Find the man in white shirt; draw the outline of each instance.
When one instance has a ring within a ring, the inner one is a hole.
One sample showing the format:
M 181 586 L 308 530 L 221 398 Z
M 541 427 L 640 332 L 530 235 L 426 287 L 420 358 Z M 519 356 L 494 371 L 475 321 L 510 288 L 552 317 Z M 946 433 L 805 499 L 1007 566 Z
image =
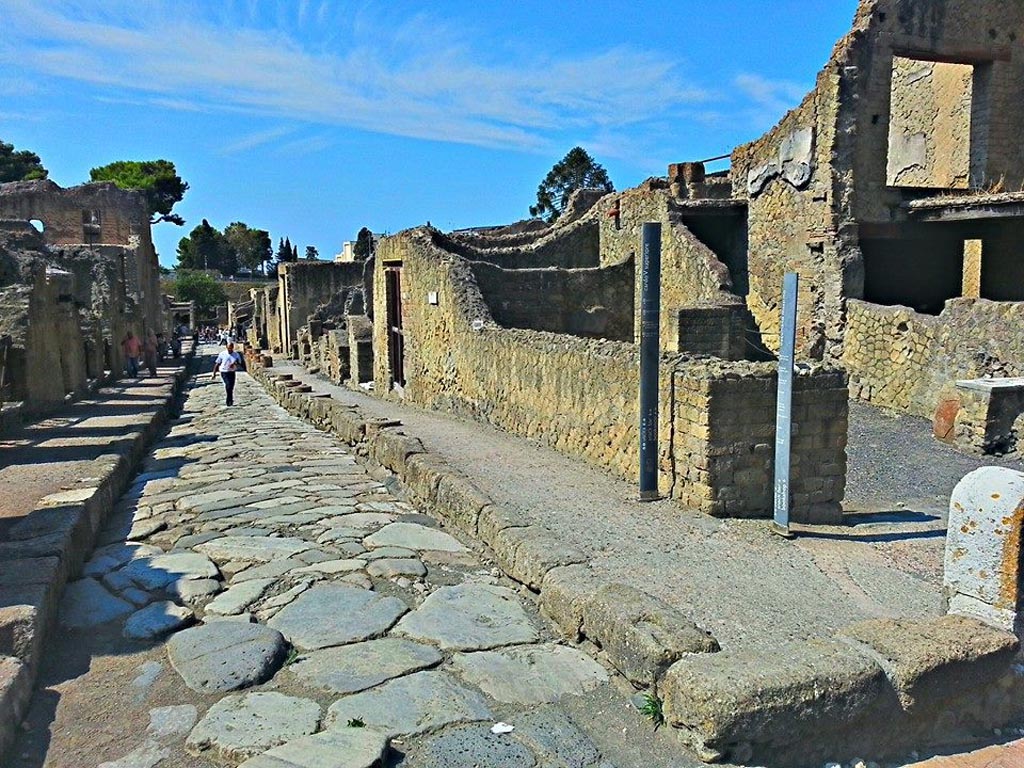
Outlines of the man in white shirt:
M 219 372 L 224 383 L 226 392 L 226 406 L 233 406 L 233 392 L 235 383 L 236 372 L 242 368 L 239 353 L 235 352 L 233 343 L 228 342 L 224 351 L 220 352 L 216 360 L 212 376 L 214 379 Z

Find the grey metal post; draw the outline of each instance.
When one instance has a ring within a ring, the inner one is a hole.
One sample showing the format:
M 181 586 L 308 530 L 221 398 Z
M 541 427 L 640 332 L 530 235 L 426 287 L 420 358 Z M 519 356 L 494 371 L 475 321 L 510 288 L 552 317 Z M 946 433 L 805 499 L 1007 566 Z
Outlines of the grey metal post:
M 644 223 L 642 230 L 640 375 L 640 501 L 650 501 L 658 499 L 658 446 L 659 396 L 658 390 L 660 346 L 661 223 Z
M 789 526 L 790 510 L 790 473 L 792 410 L 792 395 L 794 368 L 797 301 L 799 279 L 797 273 L 788 273 L 784 275 L 777 394 L 775 456 L 774 501 L 774 531 L 787 537 L 792 536 Z

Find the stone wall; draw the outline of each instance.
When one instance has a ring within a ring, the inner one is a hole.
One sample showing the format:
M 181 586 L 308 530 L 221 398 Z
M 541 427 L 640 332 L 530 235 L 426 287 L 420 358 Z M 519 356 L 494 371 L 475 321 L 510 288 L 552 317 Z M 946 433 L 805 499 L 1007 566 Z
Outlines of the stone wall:
M 494 320 L 504 327 L 540 330 L 592 338 L 601 338 L 631 342 L 634 337 L 634 264 L 631 258 L 620 264 L 604 268 L 574 269 L 505 269 L 483 262 L 471 263 L 477 284 Z
M 297 339 L 299 329 L 319 305 L 328 302 L 340 292 L 348 290 L 367 290 L 364 272 L 372 267 L 372 262 L 337 263 L 333 262 L 300 262 L 282 263 L 278 269 L 278 282 L 277 311 L 280 337 L 276 346 L 272 344 L 273 349 L 282 349 L 289 354 Z
M 66 396 L 82 396 L 89 385 L 119 375 L 124 368 L 120 342 L 128 328 L 140 333 L 144 322 L 138 306 L 125 295 L 122 269 L 124 260 L 133 254 L 133 249 L 117 246 L 47 246 L 38 232 L 28 222 L 0 221 L 0 335 L 10 335 L 13 341 L 8 378 L 13 388 L 8 397 L 25 403 L 27 411 L 45 411 L 63 402 Z
M 777 388 L 777 366 L 769 363 L 723 363 L 718 361 L 685 366 L 675 371 L 673 451 L 678 474 L 675 494 L 686 505 L 722 517 L 769 517 L 773 508 L 775 423 Z M 845 485 L 848 418 L 848 390 L 844 373 L 829 368 L 801 372 L 795 377 L 792 410 L 793 421 L 790 488 L 793 521 L 840 522 Z
M 964 189 L 969 186 L 971 165 L 970 140 L 974 69 L 970 65 L 918 60 L 897 56 L 893 58 L 888 149 L 887 184 L 891 186 L 954 189 Z
M 932 419 L 941 401 L 957 399 L 954 381 L 989 376 L 1024 376 L 1024 303 L 995 302 L 982 299 L 956 299 L 948 302 L 939 316 L 918 314 L 907 308 L 881 306 L 854 300 L 849 302 L 849 318 L 843 364 L 849 372 L 851 396 L 874 404 Z
M 384 323 L 374 323 L 375 393 L 479 419 L 513 433 L 538 439 L 567 454 L 582 458 L 628 480 L 637 479 L 639 357 L 635 344 L 582 339 L 562 334 L 500 327 L 491 316 L 469 264 L 456 255 L 437 249 L 426 230 L 412 230 L 380 241 L 377 270 L 401 262 L 405 386 L 393 389 L 388 354 L 389 335 Z M 707 363 L 668 354 L 661 360 L 660 490 L 712 514 L 770 515 L 771 437 L 774 415 L 772 365 Z M 807 477 L 794 482 L 794 519 L 834 520 L 842 496 L 845 461 L 846 389 L 841 373 L 814 372 L 798 387 L 794 408 L 797 436 L 794 466 Z M 387 316 L 383 276 L 378 273 L 373 297 L 378 318 Z M 747 413 L 748 381 L 761 393 Z M 743 424 L 756 413 L 755 429 L 747 430 Z M 691 467 L 706 470 L 714 457 L 708 474 L 688 473 Z M 436 292 L 436 305 L 427 299 Z
M 473 261 L 487 262 L 507 269 L 556 267 L 575 269 L 598 266 L 599 238 L 598 226 L 591 215 L 567 224 L 555 226 L 536 235 L 532 233 L 488 240 L 478 237 L 465 237 L 446 235 L 435 230 L 433 236 L 439 247 Z
M 836 72 L 852 82 L 844 86 L 843 111 L 850 113 L 840 119 L 857 128 L 846 136 L 852 156 L 843 158 L 844 164 L 854 169 L 852 206 L 855 219 L 882 222 L 891 221 L 892 209 L 905 200 L 905 191 L 888 186 L 888 148 L 891 123 L 899 125 L 906 108 L 902 101 L 891 101 L 895 54 L 920 60 L 965 64 L 973 66 L 969 145 L 971 186 L 982 186 L 1002 180 L 1004 189 L 1019 189 L 1024 181 L 1024 147 L 1018 139 L 1024 129 L 1024 116 L 1019 97 L 1019 84 L 1024 78 L 1024 39 L 1018 32 L 1024 25 L 1024 5 L 1014 0 L 872 0 L 862 2 L 854 23 L 854 32 L 839 44 L 834 61 L 847 68 Z M 943 146 L 949 152 L 963 152 L 962 142 L 968 137 L 961 135 Z M 962 131 L 963 114 L 955 118 Z M 898 60 L 895 75 L 902 76 Z M 952 96 L 959 102 L 963 95 Z
M 634 340 L 639 342 L 640 322 L 640 252 L 643 223 L 657 222 L 662 224 L 661 257 L 661 327 L 662 349 L 666 351 L 679 351 L 679 309 L 701 306 L 742 306 L 742 299 L 732 292 L 733 285 L 727 266 L 682 223 L 667 190 L 646 182 L 638 188 L 610 196 L 599 203 L 601 265 L 605 266 L 617 264 L 634 257 L 637 261 L 634 295 Z
M 0 184 L 0 219 L 39 220 L 42 224 L 45 243 L 55 246 L 90 246 L 116 245 L 128 248 L 122 267 L 122 278 L 126 293 L 138 305 L 143 326 L 141 330 L 167 333 L 170 329 L 162 328 L 161 297 L 159 286 L 159 266 L 152 240 L 148 210 L 143 196 L 137 192 L 120 189 L 110 182 L 91 183 L 65 189 L 48 180 Z
M 760 328 L 765 346 L 778 352 L 781 291 L 784 273 L 792 271 L 800 275 L 797 333 L 798 357 L 822 359 L 830 342 L 842 343 L 842 299 L 847 295 L 861 295 L 863 278 L 847 267 L 849 259 L 859 264 L 859 256 L 850 250 L 846 238 L 841 235 L 833 203 L 836 171 L 833 167 L 836 112 L 839 96 L 839 77 L 828 71 L 819 76 L 816 89 L 767 136 L 733 151 L 731 171 L 735 193 L 748 198 L 748 285 L 747 304 Z

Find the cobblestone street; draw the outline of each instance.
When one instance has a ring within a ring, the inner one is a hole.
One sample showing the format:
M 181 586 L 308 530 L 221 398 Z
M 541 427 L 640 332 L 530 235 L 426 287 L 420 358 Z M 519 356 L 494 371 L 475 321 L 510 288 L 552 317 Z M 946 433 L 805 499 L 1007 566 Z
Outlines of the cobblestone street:
M 108 768 L 242 764 L 250 768 L 329 765 L 370 766 L 385 754 L 385 764 L 409 766 L 635 766 L 680 764 L 671 734 L 657 731 L 630 705 L 630 693 L 594 658 L 557 641 L 531 601 L 480 554 L 409 505 L 389 477 L 374 477 L 342 444 L 285 413 L 247 376 L 240 377 L 234 408 L 223 407 L 223 388 L 204 375 L 188 391 L 184 407 L 103 530 L 81 579 L 68 585 L 25 731 L 12 753 L 11 766 L 100 766 Z M 500 721 L 515 727 L 508 733 L 491 732 Z M 643 755 L 632 748 L 643 738 Z

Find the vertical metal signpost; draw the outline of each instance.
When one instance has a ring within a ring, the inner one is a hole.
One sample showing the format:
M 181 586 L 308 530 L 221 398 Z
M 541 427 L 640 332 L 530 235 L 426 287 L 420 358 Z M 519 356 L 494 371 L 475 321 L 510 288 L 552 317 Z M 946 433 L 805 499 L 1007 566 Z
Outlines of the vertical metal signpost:
M 788 538 L 793 536 L 789 527 L 790 509 L 790 467 L 792 411 L 792 397 L 797 300 L 799 278 L 796 273 L 787 273 L 784 277 L 783 288 L 776 418 L 774 497 L 774 531 Z
M 642 229 L 640 379 L 640 501 L 652 501 L 658 499 L 658 391 L 660 343 L 661 223 L 644 223 Z

